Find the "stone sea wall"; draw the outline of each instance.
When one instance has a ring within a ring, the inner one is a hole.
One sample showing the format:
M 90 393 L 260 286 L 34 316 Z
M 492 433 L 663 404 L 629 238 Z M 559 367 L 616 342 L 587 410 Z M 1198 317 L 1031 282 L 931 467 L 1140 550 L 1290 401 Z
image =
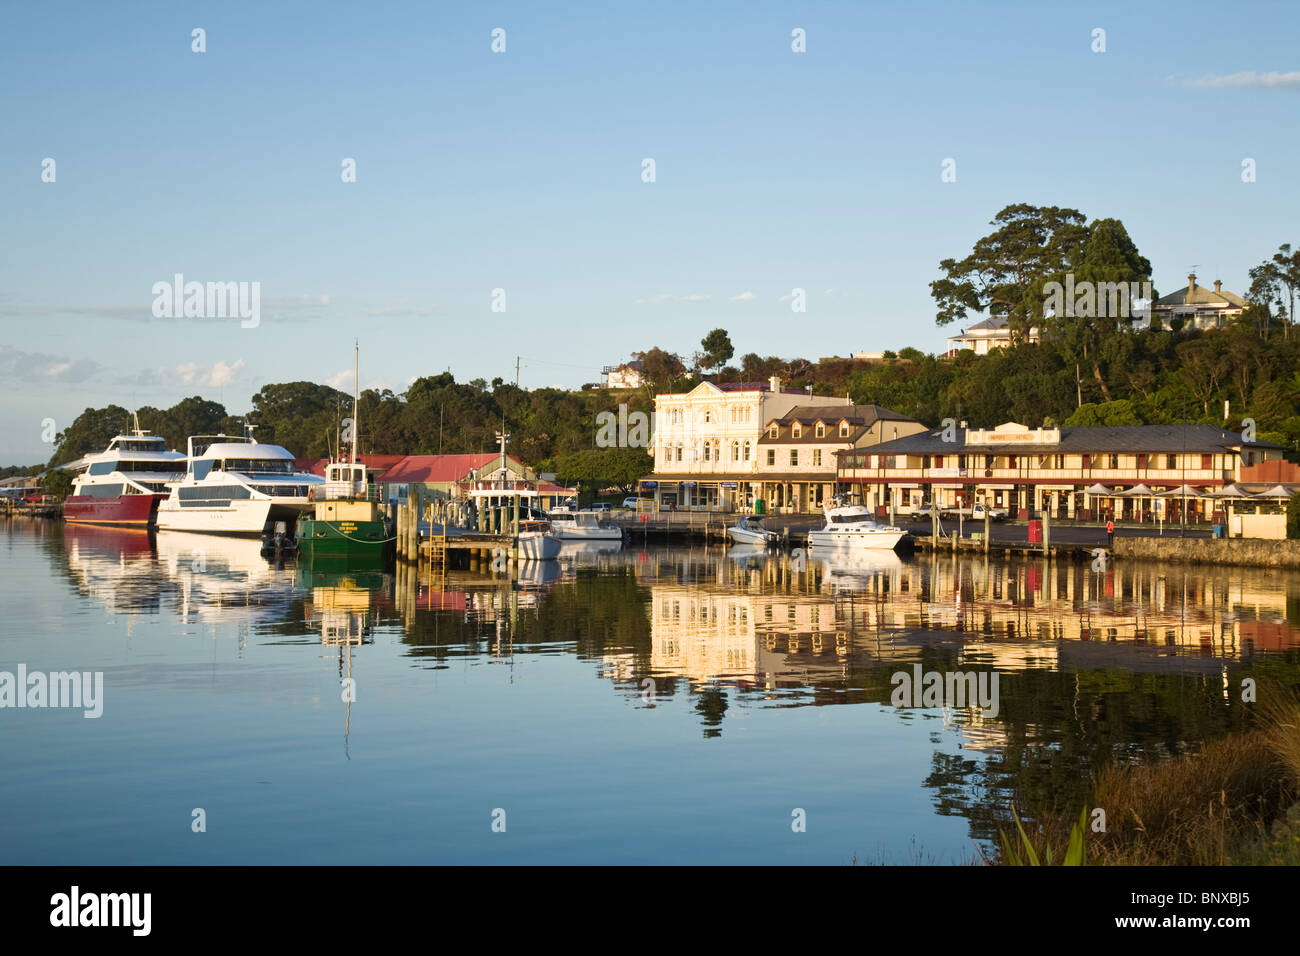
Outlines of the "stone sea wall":
M 1115 557 L 1178 563 L 1296 568 L 1300 570 L 1300 540 L 1173 538 L 1167 537 L 1115 537 L 1113 551 Z

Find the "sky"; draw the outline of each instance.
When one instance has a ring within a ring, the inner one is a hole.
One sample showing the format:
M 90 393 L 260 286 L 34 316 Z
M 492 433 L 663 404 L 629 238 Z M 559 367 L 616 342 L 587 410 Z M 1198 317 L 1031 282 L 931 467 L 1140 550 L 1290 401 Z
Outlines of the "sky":
M 1235 3 L 688 3 L 622 4 L 366 3 L 8 4 L 0 38 L 0 465 L 47 461 L 49 423 L 64 429 L 87 406 L 166 407 L 197 393 L 242 414 L 263 384 L 307 379 L 351 390 L 352 340 L 360 340 L 363 385 L 401 392 L 414 377 L 451 370 L 458 380 L 505 378 L 529 388 L 599 381 L 600 370 L 654 345 L 690 356 L 709 329 L 724 327 L 741 354 L 812 358 L 910 346 L 940 352 L 957 328 L 936 326 L 929 288 L 942 258 L 962 258 L 1005 204 L 1058 205 L 1124 221 L 1164 294 L 1185 284 L 1188 272 L 1243 294 L 1249 268 L 1300 237 L 1300 6 L 1284 0 Z M 258 282 L 259 317 L 155 316 L 155 284 Z M 791 311 L 792 290 L 805 289 L 806 312 Z M 1243 160 L 1254 159 L 1254 182 L 1243 182 Z

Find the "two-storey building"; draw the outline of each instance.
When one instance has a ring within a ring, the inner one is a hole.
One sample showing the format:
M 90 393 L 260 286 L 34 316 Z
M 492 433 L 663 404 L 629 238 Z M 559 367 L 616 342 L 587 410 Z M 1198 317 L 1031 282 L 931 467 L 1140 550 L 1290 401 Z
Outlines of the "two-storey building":
M 892 410 L 873 405 L 801 405 L 767 422 L 759 444 L 758 474 L 760 479 L 760 496 L 767 504 L 767 511 L 817 512 L 834 497 L 837 477 L 837 453 L 850 448 L 870 446 L 926 430 L 922 423 Z
M 866 449 L 855 449 L 839 453 L 839 488 L 853 500 L 880 509 L 906 510 L 930 502 L 941 508 L 969 506 L 979 501 L 1021 517 L 1045 511 L 1058 518 L 1179 519 L 1185 509 L 1188 520 L 1205 520 L 1221 508 L 1211 493 L 1241 479 L 1242 469 L 1283 456 L 1283 448 L 1269 443 L 1245 441 L 1240 434 L 1208 425 L 1160 425 L 1034 428 L 1010 422 L 989 429 L 948 428 L 928 430 Z

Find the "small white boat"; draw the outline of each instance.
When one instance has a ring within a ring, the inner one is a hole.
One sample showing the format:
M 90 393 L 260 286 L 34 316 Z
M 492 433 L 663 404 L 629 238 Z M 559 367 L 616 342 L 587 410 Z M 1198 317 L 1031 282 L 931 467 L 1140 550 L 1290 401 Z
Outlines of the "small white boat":
M 877 524 L 868 508 L 860 505 L 825 508 L 826 524 L 822 529 L 810 531 L 808 535 L 808 547 L 821 551 L 872 549 L 893 550 L 909 534 L 904 529 Z
M 742 516 L 733 527 L 727 528 L 727 534 L 735 544 L 743 544 L 764 546 L 775 545 L 778 540 L 778 536 L 775 532 L 765 529 L 758 518 L 751 516 Z
M 537 520 L 520 521 L 516 544 L 519 560 L 555 560 L 559 555 L 563 545 L 562 540 L 551 532 L 551 526 L 549 522 Z
M 604 524 L 600 512 L 587 512 L 553 511 L 551 515 L 552 533 L 561 539 L 567 541 L 622 541 L 623 532 L 621 528 Z

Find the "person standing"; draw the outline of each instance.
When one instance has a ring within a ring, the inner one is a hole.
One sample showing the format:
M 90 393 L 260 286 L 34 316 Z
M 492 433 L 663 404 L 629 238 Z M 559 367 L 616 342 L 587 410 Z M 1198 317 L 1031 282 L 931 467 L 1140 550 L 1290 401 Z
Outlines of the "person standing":
M 1115 527 L 1113 517 L 1107 519 L 1106 529 L 1108 537 L 1108 548 L 1113 549 L 1114 535 Z

